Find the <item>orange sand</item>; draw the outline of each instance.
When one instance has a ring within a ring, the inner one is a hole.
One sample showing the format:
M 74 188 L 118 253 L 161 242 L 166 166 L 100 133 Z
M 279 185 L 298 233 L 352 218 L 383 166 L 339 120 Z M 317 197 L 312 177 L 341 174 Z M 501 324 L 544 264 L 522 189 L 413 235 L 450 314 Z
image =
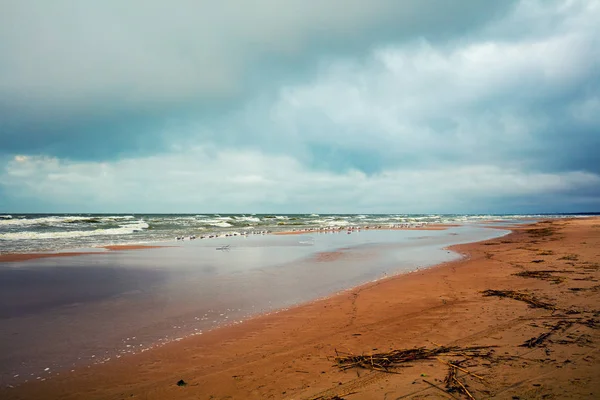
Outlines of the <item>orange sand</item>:
M 467 398 L 445 392 L 443 380 L 449 368 L 444 362 L 463 359 L 459 356 L 413 362 L 393 374 L 361 369 L 340 370 L 333 365 L 336 350 L 359 354 L 425 346 L 448 345 L 497 345 L 494 360 L 471 360 L 461 364 L 468 372 L 484 377 L 484 381 L 459 370 L 458 376 L 475 398 L 526 399 L 600 398 L 600 332 L 598 328 L 600 313 L 600 218 L 549 221 L 519 229 L 508 236 L 480 243 L 456 246 L 455 250 L 469 255 L 465 260 L 448 263 L 430 269 L 369 284 L 332 297 L 275 314 L 255 318 L 240 325 L 216 330 L 144 353 L 52 378 L 44 382 L 29 383 L 14 389 L 0 389 L 1 399 L 310 399 L 388 399 Z M 524 302 L 507 298 L 483 297 L 481 292 L 487 289 L 510 289 L 530 293 L 555 305 L 556 311 L 529 307 Z M 548 331 L 558 321 L 574 322 L 556 331 L 541 347 L 519 347 L 524 341 Z M 555 281 L 512 275 L 519 272 L 549 270 Z M 176 386 L 180 379 L 186 380 L 187 386 Z

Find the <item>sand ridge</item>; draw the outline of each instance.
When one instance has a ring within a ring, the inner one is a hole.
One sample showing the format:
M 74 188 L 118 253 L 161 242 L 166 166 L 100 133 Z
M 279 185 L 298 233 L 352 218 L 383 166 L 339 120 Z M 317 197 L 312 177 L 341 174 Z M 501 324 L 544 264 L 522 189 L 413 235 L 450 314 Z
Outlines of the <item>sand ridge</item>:
M 0 389 L 0 397 L 8 399 L 114 399 L 133 398 L 156 399 L 326 399 L 467 398 L 457 393 L 446 393 L 443 381 L 452 359 L 417 361 L 393 374 L 363 369 L 341 370 L 334 365 L 336 350 L 356 354 L 365 354 L 417 347 L 495 345 L 493 359 L 466 361 L 463 368 L 482 377 L 484 381 L 459 370 L 458 377 L 476 398 L 600 398 L 599 364 L 600 270 L 600 218 L 546 221 L 517 229 L 510 235 L 480 243 L 456 246 L 452 248 L 468 256 L 463 260 L 361 286 L 338 295 L 278 313 L 255 318 L 240 325 L 219 329 L 147 352 L 106 364 L 83 369 L 42 382 L 29 383 L 13 389 Z M 485 296 L 481 293 L 489 289 L 514 292 L 548 302 L 552 309 L 530 307 L 526 302 L 508 297 Z M 548 332 L 552 333 L 539 346 L 525 347 L 521 345 Z M 185 380 L 186 386 L 177 386 L 179 380 Z

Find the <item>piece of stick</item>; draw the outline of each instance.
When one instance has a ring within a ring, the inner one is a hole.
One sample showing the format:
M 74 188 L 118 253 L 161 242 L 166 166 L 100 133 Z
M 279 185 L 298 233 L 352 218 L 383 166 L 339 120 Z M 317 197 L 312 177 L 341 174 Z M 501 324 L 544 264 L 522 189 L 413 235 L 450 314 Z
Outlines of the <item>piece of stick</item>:
M 439 358 L 435 358 L 442 363 L 452 367 L 456 368 L 461 371 L 466 373 L 483 381 L 486 381 L 485 378 L 484 378 L 461 367 L 455 364 L 448 362 L 445 361 Z
M 460 386 L 464 391 L 467 396 L 472 400 L 476 400 L 473 396 L 463 384 L 462 382 L 461 382 L 457 379 L 455 379 L 455 382 L 459 384 Z

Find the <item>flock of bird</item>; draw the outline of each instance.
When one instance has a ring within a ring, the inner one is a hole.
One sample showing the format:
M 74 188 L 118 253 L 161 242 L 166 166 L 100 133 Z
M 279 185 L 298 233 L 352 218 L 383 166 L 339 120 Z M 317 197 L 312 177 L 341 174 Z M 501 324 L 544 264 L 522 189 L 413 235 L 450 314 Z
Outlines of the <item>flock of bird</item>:
M 340 226 L 332 227 L 326 227 L 294 228 L 289 231 L 297 233 L 308 232 L 325 232 L 329 233 L 346 231 L 349 235 L 353 232 L 360 232 L 362 228 L 366 230 L 371 229 L 394 229 L 417 228 L 424 226 L 426 224 L 414 224 L 405 223 L 401 224 L 384 225 L 362 226 L 352 226 L 344 227 Z M 194 235 L 188 236 L 179 236 L 175 238 L 178 240 L 185 240 L 206 239 L 238 236 L 261 235 L 272 233 L 268 230 L 259 230 L 261 231 L 241 232 L 243 233 L 235 232 L 231 232 L 216 234 L 203 235 L 198 237 Z
M 205 239 L 218 238 L 238 236 L 261 235 L 268 234 L 272 231 L 264 230 L 260 231 L 244 232 L 243 233 L 235 232 L 229 232 L 225 233 L 217 234 L 202 235 L 198 237 L 196 235 L 186 236 L 177 236 L 176 239 L 181 241 L 186 240 Z
M 362 228 L 363 230 L 376 229 L 395 229 L 418 228 L 422 227 L 426 224 L 414 224 L 404 223 L 402 224 L 379 225 L 365 226 L 350 226 L 344 227 L 340 226 L 332 227 L 323 227 L 301 228 L 292 229 L 291 231 L 300 233 L 303 232 L 338 232 L 347 231 L 347 233 L 351 233 L 356 231 L 360 232 Z

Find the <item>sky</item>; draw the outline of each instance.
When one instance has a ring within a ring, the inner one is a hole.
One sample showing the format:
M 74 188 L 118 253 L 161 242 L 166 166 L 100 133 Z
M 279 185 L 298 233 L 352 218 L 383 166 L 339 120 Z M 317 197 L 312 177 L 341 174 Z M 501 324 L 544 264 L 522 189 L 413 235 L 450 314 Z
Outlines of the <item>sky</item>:
M 116 212 L 134 213 L 253 213 L 535 213 L 600 211 L 600 0 L 445 1 L 441 0 L 245 0 L 178 0 L 82 1 L 74 0 L 0 0 L 0 213 Z

